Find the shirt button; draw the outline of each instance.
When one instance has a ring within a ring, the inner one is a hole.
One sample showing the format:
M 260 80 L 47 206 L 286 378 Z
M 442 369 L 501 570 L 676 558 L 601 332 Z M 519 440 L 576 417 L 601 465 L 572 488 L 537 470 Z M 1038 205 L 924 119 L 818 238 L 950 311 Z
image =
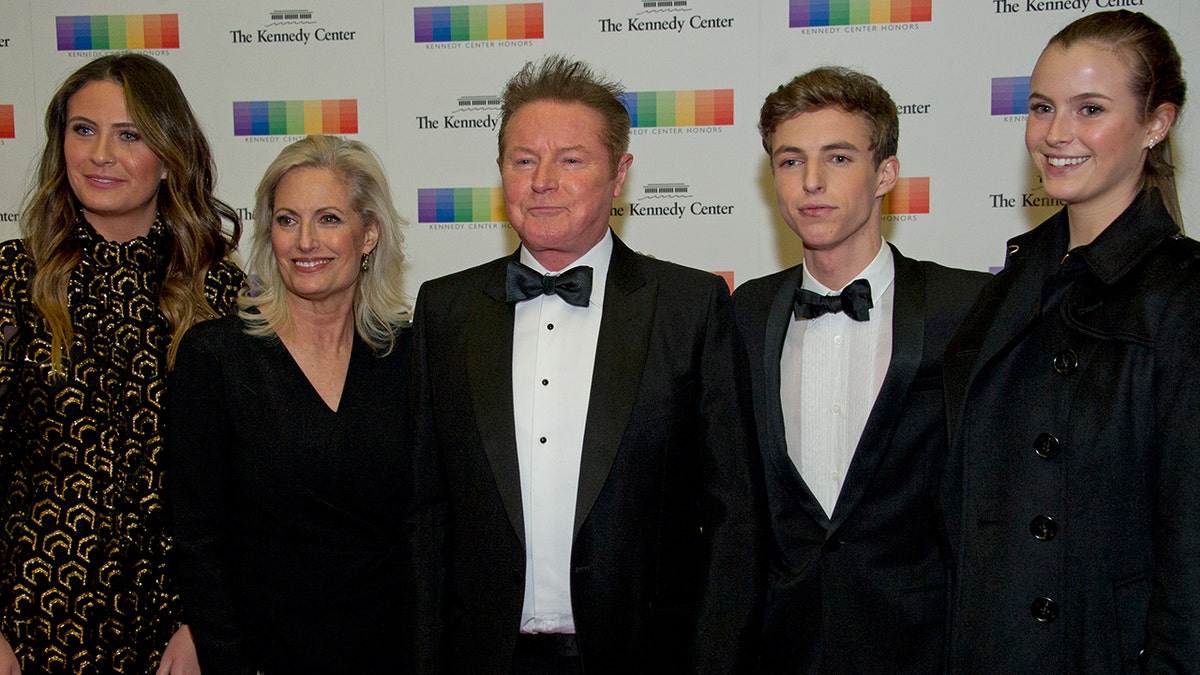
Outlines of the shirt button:
M 1045 596 L 1034 599 L 1030 607 L 1031 615 L 1038 621 L 1044 623 L 1049 623 L 1055 621 L 1059 614 L 1059 609 L 1055 601 Z
M 543 436 L 544 437 L 540 437 L 539 441 L 542 445 L 543 444 L 547 443 L 547 438 Z
M 1051 459 L 1057 456 L 1061 449 L 1061 442 L 1054 435 L 1047 433 L 1042 433 L 1037 436 L 1034 442 L 1035 453 L 1042 459 Z
M 835 336 L 833 339 L 833 343 L 836 345 L 842 345 L 844 340 L 842 336 L 838 335 L 840 336 Z
M 552 323 L 547 324 L 547 330 L 553 330 L 554 328 L 554 324 Z
M 549 381 L 548 379 L 542 379 L 540 383 L 544 386 L 548 385 Z
M 1030 523 L 1030 531 L 1034 538 L 1043 541 L 1050 541 L 1056 537 L 1058 530 L 1058 525 L 1052 518 L 1044 515 L 1037 515 Z
M 1055 372 L 1064 376 L 1072 374 L 1078 368 L 1079 362 L 1076 353 L 1070 349 L 1064 349 L 1054 356 L 1052 362 L 1052 366 Z
M 832 407 L 832 412 L 835 414 L 840 414 L 842 409 L 841 408 L 840 404 L 833 404 Z

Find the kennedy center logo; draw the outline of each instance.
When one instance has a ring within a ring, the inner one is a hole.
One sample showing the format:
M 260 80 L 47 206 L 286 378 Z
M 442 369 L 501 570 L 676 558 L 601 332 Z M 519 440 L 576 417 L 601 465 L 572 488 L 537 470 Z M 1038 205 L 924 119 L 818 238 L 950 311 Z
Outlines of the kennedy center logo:
M 719 127 L 732 125 L 734 121 L 734 89 L 717 89 L 713 90 L 698 90 L 626 92 L 621 99 L 629 113 L 635 134 L 639 133 L 637 129 L 655 128 L 657 133 L 684 133 L 685 129 L 690 133 L 695 133 L 703 130 L 707 133 L 720 131 Z M 662 128 L 676 128 L 670 132 Z
M 932 0 L 789 0 L 789 26 L 794 28 L 923 22 L 931 22 Z
M 234 130 L 235 136 L 298 136 L 312 134 L 353 134 L 358 132 L 357 99 L 332 100 L 252 101 L 233 102 Z
M 424 188 L 418 190 L 418 223 L 428 223 L 431 230 L 491 229 L 495 229 L 507 221 L 502 190 L 497 187 L 464 187 L 462 188 Z
M 59 51 L 121 50 L 152 50 L 177 49 L 180 45 L 178 14 L 139 14 L 128 15 L 62 16 L 56 17 L 57 47 Z
M 414 40 L 418 43 L 454 43 L 476 41 L 524 41 L 544 38 L 543 6 L 541 2 L 512 4 L 414 7 Z
M 916 214 L 928 214 L 930 210 L 930 177 L 902 177 L 897 179 L 896 185 L 884 198 L 882 210 L 886 220 L 892 221 L 901 220 L 915 220 L 915 218 L 901 217 Z
M 0 105 L 0 139 L 15 139 L 15 124 L 14 105 L 9 104 L 7 105 Z
M 999 77 L 991 79 L 991 116 L 1027 114 L 1028 110 L 1030 90 L 1030 76 L 1022 77 Z

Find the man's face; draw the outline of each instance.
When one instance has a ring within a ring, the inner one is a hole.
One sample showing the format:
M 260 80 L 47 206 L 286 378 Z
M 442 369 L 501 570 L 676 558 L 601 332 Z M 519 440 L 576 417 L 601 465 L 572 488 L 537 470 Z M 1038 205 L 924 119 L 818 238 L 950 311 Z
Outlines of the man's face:
M 620 195 L 632 156 L 626 153 L 618 160 L 616 174 L 612 175 L 609 155 L 601 140 L 603 120 L 598 112 L 582 104 L 540 100 L 522 106 L 511 117 L 506 128 L 506 145 L 498 159 L 509 220 L 527 250 L 549 270 L 561 270 L 591 249 L 606 234 L 613 199 Z
M 853 250 L 870 260 L 878 251 L 881 198 L 895 185 L 898 169 L 896 157 L 889 157 L 875 167 L 871 151 L 868 124 L 859 116 L 834 107 L 800 114 L 780 124 L 771 137 L 771 161 L 778 207 L 783 218 L 809 251 Z

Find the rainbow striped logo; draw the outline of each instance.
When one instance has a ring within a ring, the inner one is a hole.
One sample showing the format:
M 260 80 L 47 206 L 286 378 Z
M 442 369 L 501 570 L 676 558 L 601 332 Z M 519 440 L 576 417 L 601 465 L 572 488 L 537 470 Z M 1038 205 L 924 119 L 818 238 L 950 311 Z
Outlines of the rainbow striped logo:
M 543 3 L 520 3 L 519 4 L 473 5 L 414 8 L 414 23 L 415 43 L 534 39 L 542 39 L 544 35 Z
M 0 105 L 0 139 L 8 139 L 15 138 L 15 124 L 14 105 Z
M 664 91 L 650 92 L 626 92 L 621 99 L 629 113 L 632 127 L 675 127 L 732 125 L 734 120 L 734 89 L 719 89 L 715 90 Z
M 1030 76 L 1022 77 L 1009 77 L 991 78 L 991 115 L 1006 115 L 1027 114 L 1029 109 Z
M 431 188 L 418 190 L 418 222 L 425 223 L 500 222 L 507 222 L 502 189 L 498 187 L 486 188 Z
M 789 26 L 793 28 L 871 24 L 922 22 L 931 22 L 932 0 L 789 0 Z
M 353 134 L 358 132 L 357 99 L 340 99 L 336 100 L 253 101 L 233 102 L 234 128 L 235 136 L 332 134 Z
M 59 51 L 92 50 L 178 49 L 180 45 L 178 14 L 135 14 L 129 15 L 56 16 L 57 47 Z
M 893 215 L 902 214 L 928 214 L 930 210 L 930 177 L 903 177 L 897 179 L 896 185 L 884 198 L 882 210 L 883 214 Z

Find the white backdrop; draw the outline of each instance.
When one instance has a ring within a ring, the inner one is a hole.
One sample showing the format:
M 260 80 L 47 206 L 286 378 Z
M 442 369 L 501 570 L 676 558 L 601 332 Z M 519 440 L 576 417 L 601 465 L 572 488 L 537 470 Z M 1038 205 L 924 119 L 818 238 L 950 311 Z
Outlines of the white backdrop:
M 414 296 L 421 281 L 508 253 L 517 241 L 498 211 L 487 207 L 500 181 L 495 163 L 498 96 L 502 83 L 526 61 L 554 51 L 585 59 L 645 98 L 657 91 L 657 105 L 642 105 L 630 148 L 635 157 L 613 224 L 628 244 L 651 255 L 726 274 L 735 283 L 793 264 L 801 258 L 800 244 L 775 213 L 767 163 L 755 127 L 763 97 L 791 76 L 822 64 L 853 66 L 878 77 L 901 107 L 900 171 L 913 194 L 891 200 L 884 233 L 908 255 L 981 270 L 1003 263 L 1004 241 L 1050 215 L 1023 147 L 1023 94 L 1013 104 L 992 85 L 1022 84 L 1050 34 L 1081 15 L 1119 6 L 1147 12 L 1171 31 L 1200 97 L 1200 3 L 1192 0 L 554 0 L 537 3 L 454 5 L 392 0 L 309 0 L 288 10 L 264 0 L 166 1 L 0 0 L 0 239 L 18 236 L 17 219 L 34 161 L 44 141 L 41 126 L 46 102 L 65 75 L 110 49 L 146 49 L 175 71 L 217 151 L 220 195 L 248 218 L 257 179 L 279 150 L 306 130 L 338 133 L 367 142 L 384 158 L 398 208 L 408 219 L 406 288 Z M 1188 230 L 1200 224 L 1199 132 L 1186 108 L 1173 137 Z M 732 90 L 732 120 L 691 103 L 715 91 L 726 98 Z M 291 125 L 251 112 L 235 120 L 235 112 L 272 107 L 292 110 Z M 418 199 L 440 195 L 458 199 L 458 208 L 420 211 Z

